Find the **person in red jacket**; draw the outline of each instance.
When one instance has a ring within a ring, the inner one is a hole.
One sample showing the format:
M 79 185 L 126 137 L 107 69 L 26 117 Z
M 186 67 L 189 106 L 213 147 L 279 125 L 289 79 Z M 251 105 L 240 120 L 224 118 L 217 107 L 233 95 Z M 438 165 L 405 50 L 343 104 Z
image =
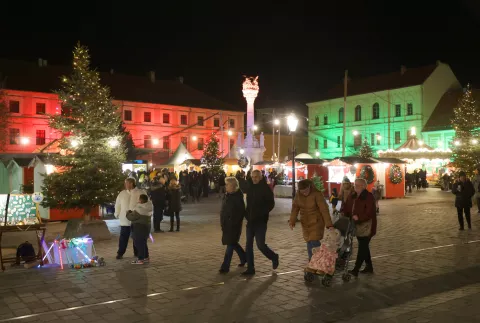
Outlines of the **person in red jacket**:
M 347 200 L 343 209 L 344 215 L 350 217 L 355 221 L 358 244 L 358 253 L 354 269 L 349 272 L 354 276 L 357 277 L 359 273 L 373 273 L 373 267 L 369 245 L 371 239 L 376 233 L 377 223 L 375 197 L 366 188 L 368 183 L 363 179 L 356 179 L 353 193 L 347 197 Z M 364 261 L 366 265 L 364 269 L 359 271 Z

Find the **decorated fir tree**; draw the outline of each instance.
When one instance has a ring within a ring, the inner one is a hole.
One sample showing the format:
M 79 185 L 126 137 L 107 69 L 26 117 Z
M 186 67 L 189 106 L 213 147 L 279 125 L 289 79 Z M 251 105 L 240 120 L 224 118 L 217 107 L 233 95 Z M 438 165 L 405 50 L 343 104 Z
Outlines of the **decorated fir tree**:
M 4 90 L 0 88 L 0 152 L 5 150 L 5 147 L 7 143 L 8 138 L 9 118 L 9 112 L 6 100 L 6 98 Z
M 457 169 L 467 172 L 470 176 L 476 168 L 480 161 L 480 149 L 479 145 L 480 141 L 478 129 L 480 125 L 480 115 L 470 87 L 467 88 L 454 110 L 454 116 L 451 122 L 455 131 L 455 135 L 452 148 L 454 164 Z
M 363 158 L 369 158 L 373 157 L 373 153 L 374 154 L 372 149 L 368 143 L 367 138 L 365 138 L 363 142 L 363 144 L 359 152 L 359 156 Z
M 118 128 L 121 121 L 118 109 L 112 102 L 109 89 L 100 84 L 99 73 L 90 68 L 90 56 L 86 47 L 77 45 L 73 53 L 73 71 L 69 77 L 62 77 L 62 88 L 57 92 L 62 106 L 62 112 L 50 116 L 49 124 L 51 128 L 56 129 L 61 135 L 59 142 L 60 154 L 53 156 L 52 164 L 56 166 L 58 171 L 45 176 L 42 188 L 45 198 L 41 206 L 65 209 L 82 209 L 86 221 L 90 219 L 90 215 L 93 209 L 105 203 L 113 202 L 123 183 L 122 163 L 125 158 L 124 148 L 122 144 L 122 135 Z
M 317 173 L 314 173 L 314 175 L 311 180 L 315 187 L 319 192 L 324 192 L 325 189 L 324 186 L 322 177 L 317 175 Z
M 126 129 L 122 122 L 119 125 L 119 129 L 121 136 L 121 142 L 122 144 L 125 149 L 126 156 L 126 160 L 130 161 L 135 159 L 136 157 L 135 149 L 135 145 L 130 132 Z
M 212 133 L 208 139 L 204 148 L 203 154 L 201 159 L 203 164 L 205 164 L 210 173 L 215 175 L 219 173 L 223 168 L 224 162 L 224 158 L 222 157 L 222 153 L 219 149 L 219 140 L 216 135 L 216 133 Z

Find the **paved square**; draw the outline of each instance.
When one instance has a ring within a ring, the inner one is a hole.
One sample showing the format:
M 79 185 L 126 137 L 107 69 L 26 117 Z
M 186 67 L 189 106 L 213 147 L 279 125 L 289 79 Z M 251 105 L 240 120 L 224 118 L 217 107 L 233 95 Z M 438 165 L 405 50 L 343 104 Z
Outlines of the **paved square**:
M 95 244 L 98 254 L 106 259 L 107 267 L 76 270 L 53 267 L 38 269 L 9 269 L 0 275 L 0 321 L 37 322 L 59 321 L 78 322 L 114 321 L 119 322 L 409 322 L 480 322 L 480 307 L 474 305 L 480 301 L 480 215 L 473 214 L 473 231 L 459 232 L 452 194 L 433 189 L 417 192 L 405 199 L 381 201 L 377 236 L 373 239 L 371 248 L 374 259 L 375 275 L 361 276 L 345 284 L 337 275 L 330 289 L 323 287 L 320 282 L 306 283 L 303 279 L 303 269 L 307 258 L 306 247 L 299 227 L 292 231 L 288 228 L 287 222 L 291 201 L 287 199 L 276 199 L 277 204 L 271 215 L 267 235 L 267 244 L 280 255 L 280 266 L 274 274 L 271 263 L 256 250 L 256 277 L 246 280 L 240 276 L 241 270 L 233 267 L 228 275 L 218 275 L 224 251 L 219 224 L 219 199 L 215 196 L 194 204 L 186 204 L 181 215 L 182 225 L 181 232 L 154 234 L 155 242 L 149 244 L 152 262 L 144 266 L 130 266 L 131 257 L 115 261 L 116 248 L 119 230 L 118 221 L 107 221 L 115 237 L 110 241 Z M 64 224 L 50 224 L 48 236 L 53 237 L 63 229 Z M 130 244 L 126 256 L 133 256 Z M 239 260 L 234 258 L 233 265 Z

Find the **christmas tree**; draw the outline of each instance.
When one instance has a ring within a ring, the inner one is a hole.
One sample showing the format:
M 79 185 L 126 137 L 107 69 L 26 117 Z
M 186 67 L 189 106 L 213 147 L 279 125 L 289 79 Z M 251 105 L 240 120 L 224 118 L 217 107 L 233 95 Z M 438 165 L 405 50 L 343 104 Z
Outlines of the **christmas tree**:
M 79 44 L 73 51 L 73 71 L 70 77 L 62 77 L 62 88 L 57 92 L 62 106 L 62 112 L 50 116 L 49 124 L 51 128 L 56 129 L 62 136 L 59 142 L 60 154 L 53 156 L 52 164 L 56 166 L 58 171 L 45 176 L 42 188 L 45 197 L 41 206 L 65 209 L 82 209 L 84 213 L 84 219 L 89 221 L 91 211 L 100 205 L 114 201 L 123 184 L 122 163 L 125 158 L 124 148 L 121 143 L 122 135 L 119 130 L 120 118 L 117 107 L 112 104 L 109 88 L 101 85 L 98 72 L 90 69 L 90 57 L 87 48 Z
M 9 111 L 6 100 L 4 90 L 0 88 L 0 151 L 4 150 L 7 143 L 8 138 L 9 116 Z
M 454 110 L 454 116 L 451 121 L 455 132 L 455 136 L 453 140 L 453 154 L 454 164 L 457 169 L 467 172 L 470 176 L 476 168 L 480 161 L 479 133 L 478 129 L 480 125 L 480 115 L 478 111 L 476 103 L 473 97 L 470 87 L 467 88 Z
M 206 165 L 207 169 L 209 170 L 211 174 L 218 174 L 223 168 L 224 163 L 224 159 L 222 156 L 223 152 L 219 152 L 219 140 L 216 135 L 216 133 L 212 133 L 208 139 L 204 148 L 202 159 L 202 163 Z
M 311 180 L 315 187 L 319 192 L 324 192 L 325 189 L 324 186 L 322 177 L 317 175 L 317 173 L 314 173 L 314 175 Z
M 123 147 L 125 147 L 126 156 L 126 160 L 130 161 L 136 159 L 135 147 L 133 139 L 130 132 L 126 129 L 122 122 L 119 126 L 119 132 L 120 130 L 122 140 L 121 140 Z
M 359 156 L 363 158 L 369 158 L 373 157 L 373 151 L 369 144 L 368 143 L 367 139 L 365 138 L 363 142 L 363 144 L 359 152 Z

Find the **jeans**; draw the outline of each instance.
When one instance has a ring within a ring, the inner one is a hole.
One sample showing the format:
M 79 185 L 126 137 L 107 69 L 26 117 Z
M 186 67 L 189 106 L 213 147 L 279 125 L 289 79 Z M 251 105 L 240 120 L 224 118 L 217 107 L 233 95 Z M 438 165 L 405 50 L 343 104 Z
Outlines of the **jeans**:
M 153 214 L 154 230 L 156 231 L 160 231 L 160 224 L 163 219 L 164 206 L 162 205 L 154 205 Z
M 321 244 L 319 240 L 310 240 L 312 241 L 308 241 L 307 244 L 308 258 L 310 262 L 311 259 L 313 254 L 312 249 L 315 248 L 320 247 Z
M 171 216 L 170 214 L 170 219 L 171 227 L 173 230 L 174 220 L 175 218 L 177 223 L 177 228 L 179 228 L 180 224 L 180 219 L 179 212 L 174 212 Z
M 464 212 L 465 216 L 467 222 L 468 228 L 471 228 L 471 220 L 470 211 L 470 207 L 461 208 L 457 207 L 458 223 L 459 221 L 460 228 L 464 228 L 464 223 L 463 214 Z
M 363 263 L 364 262 L 365 262 L 367 266 L 372 267 L 371 255 L 370 253 L 369 244 L 371 240 L 371 237 L 357 237 L 358 243 L 358 250 L 357 257 L 355 265 L 354 270 L 359 271 Z
M 132 227 L 130 226 L 121 226 L 121 228 L 119 240 L 119 247 L 117 253 L 119 256 L 123 256 L 125 254 L 128 244 L 128 242 L 132 232 Z M 138 252 L 134 242 L 133 243 L 133 247 L 134 255 L 137 256 Z
M 134 224 L 133 227 L 134 227 L 133 238 L 134 244 L 138 252 L 137 254 L 139 260 L 144 260 L 145 258 L 149 258 L 149 252 L 147 244 L 148 239 L 150 231 L 150 226 L 145 225 L 141 224 Z
M 220 268 L 226 271 L 229 271 L 230 266 L 234 250 L 237 253 L 240 259 L 241 264 L 245 264 L 247 260 L 246 259 L 246 254 L 244 250 L 240 245 L 239 243 L 235 243 L 237 244 L 227 245 L 225 253 L 224 260 Z
M 246 231 L 246 254 L 247 258 L 248 268 L 252 270 L 255 268 L 254 263 L 253 241 L 255 238 L 258 249 L 263 253 L 263 255 L 270 260 L 272 260 L 277 256 L 265 243 L 267 227 L 267 223 L 258 223 L 254 224 L 247 224 Z

